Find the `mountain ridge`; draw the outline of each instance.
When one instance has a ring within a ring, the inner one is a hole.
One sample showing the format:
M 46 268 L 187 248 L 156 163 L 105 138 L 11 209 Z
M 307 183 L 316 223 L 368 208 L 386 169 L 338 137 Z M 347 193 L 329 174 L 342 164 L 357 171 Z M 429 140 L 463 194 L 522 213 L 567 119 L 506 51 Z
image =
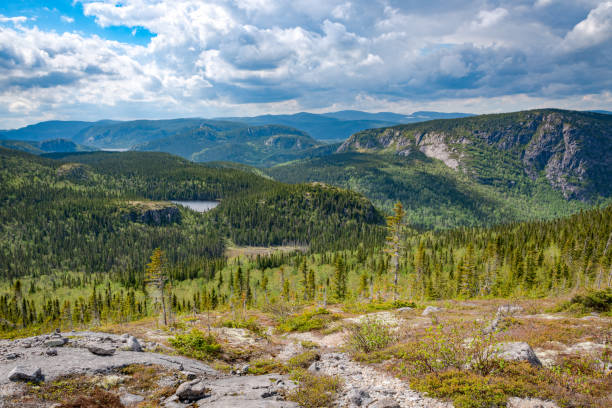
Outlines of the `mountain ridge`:
M 483 160 L 483 156 L 505 155 L 522 164 L 515 171 L 524 171 L 533 181 L 542 174 L 556 190 L 560 190 L 566 198 L 586 200 L 597 195 L 608 197 L 612 194 L 612 159 L 603 153 L 612 150 L 612 117 L 604 114 L 553 109 L 541 109 L 501 114 L 492 114 L 458 119 L 438 120 L 364 131 L 354 134 L 339 147 L 338 153 L 351 151 L 375 153 L 385 152 L 406 155 L 415 150 L 419 150 L 429 157 L 440 159 L 450 168 L 467 172 L 486 183 L 504 182 L 504 175 L 499 173 L 510 168 L 494 168 L 494 163 Z

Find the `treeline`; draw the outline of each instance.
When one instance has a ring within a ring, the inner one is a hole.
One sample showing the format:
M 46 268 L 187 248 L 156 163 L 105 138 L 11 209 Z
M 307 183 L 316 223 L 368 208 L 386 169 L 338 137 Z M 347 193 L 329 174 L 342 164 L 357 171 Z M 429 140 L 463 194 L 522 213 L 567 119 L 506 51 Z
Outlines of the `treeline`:
M 612 285 L 612 206 L 586 211 L 567 218 L 557 220 L 507 224 L 488 229 L 460 229 L 439 233 L 415 234 L 407 240 L 402 265 L 409 286 L 414 295 L 429 298 L 443 298 L 489 296 L 504 297 L 516 295 L 543 296 L 589 288 L 608 287 Z

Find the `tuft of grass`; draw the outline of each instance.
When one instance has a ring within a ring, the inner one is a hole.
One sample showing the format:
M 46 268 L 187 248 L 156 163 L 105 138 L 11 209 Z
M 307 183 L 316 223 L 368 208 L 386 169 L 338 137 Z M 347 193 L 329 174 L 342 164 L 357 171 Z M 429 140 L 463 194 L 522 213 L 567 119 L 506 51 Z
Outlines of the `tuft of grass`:
M 217 356 L 221 351 L 221 346 L 213 335 L 207 335 L 198 330 L 195 329 L 186 334 L 181 334 L 177 335 L 173 338 L 169 339 L 170 344 L 181 354 L 190 357 L 206 361 L 210 360 Z
M 266 336 L 265 335 L 265 329 L 259 324 L 255 318 L 248 319 L 242 319 L 230 320 L 232 319 L 222 321 L 219 323 L 219 327 L 233 328 L 246 329 L 262 337 Z
M 254 375 L 263 375 L 267 374 L 276 373 L 283 374 L 287 372 L 286 366 L 282 363 L 274 359 L 260 359 L 249 362 L 249 366 L 248 373 Z
M 319 347 L 320 346 L 316 343 L 308 340 L 303 340 L 305 341 L 301 341 L 301 346 L 305 349 L 318 349 Z
M 358 314 L 381 311 L 391 310 L 406 307 L 416 308 L 416 303 L 408 301 L 396 300 L 392 301 L 382 302 L 378 301 L 367 303 L 358 302 L 356 303 L 348 303 L 343 306 L 343 310 L 348 313 Z
M 291 358 L 285 364 L 275 359 L 262 359 L 251 361 L 248 370 L 249 374 L 260 375 L 274 373 L 285 374 L 295 370 L 307 369 L 314 361 L 318 361 L 320 357 L 319 353 L 313 350 L 309 350 Z
M 289 370 L 300 369 L 305 369 L 309 367 L 313 362 L 320 360 L 320 354 L 312 349 L 308 351 L 304 352 L 293 357 L 288 360 L 286 364 Z
M 297 382 L 298 386 L 287 395 L 287 399 L 297 403 L 300 407 L 309 408 L 332 407 L 336 398 L 338 392 L 343 384 L 338 377 L 323 375 L 319 375 L 308 372 L 307 370 L 300 369 L 294 370 L 291 374 L 291 379 Z
M 323 308 L 316 309 L 293 315 L 285 319 L 277 326 L 277 330 L 281 332 L 304 332 L 323 329 L 331 322 L 339 319 L 340 317 Z

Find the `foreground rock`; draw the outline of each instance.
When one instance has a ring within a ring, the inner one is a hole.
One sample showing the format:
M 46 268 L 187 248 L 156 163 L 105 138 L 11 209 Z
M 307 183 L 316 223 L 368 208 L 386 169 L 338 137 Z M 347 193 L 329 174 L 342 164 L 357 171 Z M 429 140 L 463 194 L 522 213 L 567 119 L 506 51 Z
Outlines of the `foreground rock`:
M 126 347 L 128 350 L 136 352 L 143 352 L 142 346 L 141 345 L 139 341 L 135 337 L 131 336 L 127 339 Z
M 516 305 L 512 305 L 508 304 L 510 305 L 504 305 L 500 306 L 497 310 L 497 316 L 511 316 L 519 314 L 524 312 L 524 311 L 523 307 Z
M 500 343 L 494 346 L 495 352 L 499 358 L 509 361 L 524 361 L 529 362 L 532 366 L 541 367 L 542 364 L 531 347 L 526 342 L 506 342 L 504 343 Z
M 40 336 L 12 341 L 6 340 L 0 340 L 0 349 L 7 354 L 14 353 L 20 357 L 12 360 L 0 357 L 0 386 L 10 383 L 9 374 L 18 366 L 40 368 L 45 381 L 52 381 L 62 376 L 73 375 L 90 375 L 103 374 L 133 364 L 157 365 L 179 371 L 187 370 L 201 378 L 221 375 L 217 371 L 205 364 L 188 358 L 177 356 L 172 356 L 156 353 L 146 353 L 129 351 L 115 350 L 123 344 L 120 336 L 103 333 L 87 332 L 70 333 L 71 338 L 65 347 L 57 348 L 48 348 L 43 343 L 52 336 Z M 93 345 L 97 348 L 114 349 L 113 355 L 93 354 L 87 347 Z M 49 349 L 57 352 L 57 356 L 46 354 Z
M 208 382 L 208 386 L 211 390 L 211 396 L 198 401 L 197 407 L 218 408 L 234 407 L 247 408 L 297 408 L 298 404 L 284 400 L 283 394 L 294 388 L 295 384 L 284 377 L 279 375 L 264 375 L 260 376 L 252 376 L 232 377 L 222 378 Z
M 43 379 L 41 368 L 35 368 L 23 366 L 16 366 L 9 372 L 8 379 L 12 381 L 37 382 Z
M 434 306 L 427 306 L 422 313 L 422 316 L 428 316 L 435 313 L 442 311 L 444 309 Z
M 110 356 L 114 355 L 116 350 L 114 347 L 110 346 L 94 344 L 91 344 L 87 346 L 87 350 L 88 350 L 92 353 L 99 356 Z
M 209 394 L 210 390 L 206 385 L 204 381 L 197 379 L 182 384 L 179 386 L 175 393 L 179 400 L 186 402 L 191 402 L 199 400 L 203 398 Z
M 451 408 L 452 404 L 424 397 L 410 388 L 409 384 L 397 378 L 378 371 L 373 368 L 351 361 L 345 353 L 330 353 L 321 355 L 321 360 L 313 363 L 309 369 L 311 372 L 341 377 L 344 385 L 338 396 L 337 404 L 341 407 L 372 407 L 389 408 L 393 407 L 406 408 Z
M 512 397 L 508 399 L 507 408 L 560 408 L 554 402 L 548 401 L 532 398 L 522 398 Z

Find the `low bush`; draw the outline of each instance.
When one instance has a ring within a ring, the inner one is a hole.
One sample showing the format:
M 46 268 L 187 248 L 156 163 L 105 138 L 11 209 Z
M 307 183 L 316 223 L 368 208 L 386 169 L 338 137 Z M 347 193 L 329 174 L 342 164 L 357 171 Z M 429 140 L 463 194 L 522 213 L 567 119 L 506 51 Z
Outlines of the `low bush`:
M 388 324 L 376 319 L 367 318 L 360 324 L 349 327 L 349 332 L 346 339 L 348 347 L 355 352 L 371 353 L 385 348 L 395 341 L 396 337 L 392 331 L 391 327 Z
M 338 316 L 323 308 L 319 308 L 288 317 L 282 321 L 277 328 L 278 331 L 283 332 L 305 332 L 313 330 L 318 330 L 324 328 L 331 322 L 340 318 Z
M 320 355 L 318 352 L 311 350 L 304 352 L 293 357 L 288 360 L 286 364 L 289 370 L 300 369 L 300 368 L 305 369 L 309 367 L 313 362 L 320 360 Z
M 233 328 L 246 329 L 260 336 L 265 336 L 265 329 L 257 322 L 255 318 L 235 320 L 226 320 L 222 321 L 217 325 L 220 327 Z
M 343 310 L 349 313 L 359 314 L 364 313 L 397 309 L 401 308 L 406 307 L 416 308 L 416 303 L 408 301 L 397 300 L 395 301 L 362 303 L 364 302 L 350 303 L 344 305 Z
M 297 382 L 298 386 L 292 391 L 287 394 L 287 399 L 297 403 L 300 407 L 307 408 L 333 407 L 338 392 L 342 385 L 340 378 L 324 375 L 319 375 L 311 373 L 306 370 L 301 369 L 295 370 L 291 373 L 291 379 Z
M 276 373 L 283 374 L 287 372 L 286 366 L 282 363 L 274 359 L 260 359 L 258 360 L 254 360 L 249 363 L 248 373 L 254 375 L 263 375 L 272 373 Z
M 190 357 L 206 361 L 215 358 L 221 351 L 221 346 L 217 341 L 215 337 L 211 335 L 206 335 L 200 331 L 193 329 L 190 333 L 177 335 L 169 340 L 170 344 L 181 354 Z
M 572 298 L 569 303 L 568 308 L 582 311 L 583 312 L 600 312 L 604 313 L 612 311 L 612 288 L 607 288 L 607 289 L 596 291 L 591 291 L 584 294 L 577 295 Z

